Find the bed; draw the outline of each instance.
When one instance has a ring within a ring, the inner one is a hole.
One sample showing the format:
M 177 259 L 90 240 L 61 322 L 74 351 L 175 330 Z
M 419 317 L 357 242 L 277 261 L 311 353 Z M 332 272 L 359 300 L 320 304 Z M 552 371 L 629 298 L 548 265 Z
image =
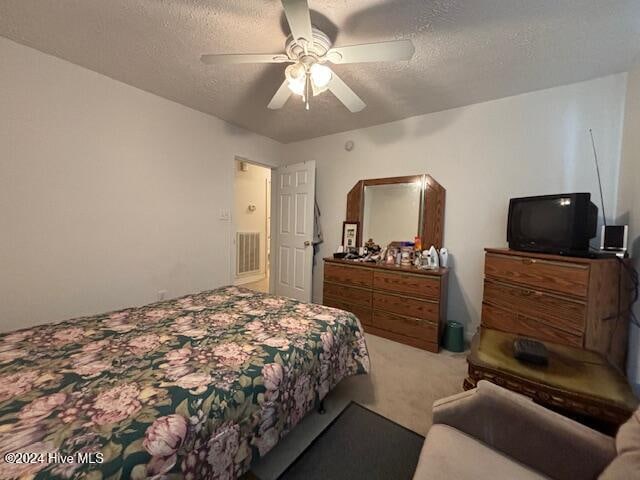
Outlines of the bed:
M 369 372 L 368 352 L 358 318 L 344 311 L 233 287 L 225 287 L 150 305 L 22 330 L 0 335 L 0 478 L 145 478 L 234 479 L 249 469 L 251 462 L 267 453 L 289 431 L 344 377 Z

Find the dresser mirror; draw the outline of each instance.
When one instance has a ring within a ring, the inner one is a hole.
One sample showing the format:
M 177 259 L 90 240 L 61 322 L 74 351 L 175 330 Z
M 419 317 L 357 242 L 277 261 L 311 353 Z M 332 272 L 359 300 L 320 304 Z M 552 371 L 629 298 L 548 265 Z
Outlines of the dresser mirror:
M 356 242 L 359 247 L 370 238 L 383 247 L 393 241 L 412 241 L 418 235 L 426 249 L 433 244 L 436 248 L 442 247 L 445 195 L 445 189 L 428 174 L 409 176 L 359 180 L 348 194 L 346 221 L 358 222 L 361 226 L 358 232 Z
M 421 233 L 423 220 L 424 192 L 422 182 L 368 185 L 364 186 L 362 236 L 364 241 L 370 238 L 374 239 L 376 243 L 385 246 L 393 241 L 402 240 L 412 240 Z

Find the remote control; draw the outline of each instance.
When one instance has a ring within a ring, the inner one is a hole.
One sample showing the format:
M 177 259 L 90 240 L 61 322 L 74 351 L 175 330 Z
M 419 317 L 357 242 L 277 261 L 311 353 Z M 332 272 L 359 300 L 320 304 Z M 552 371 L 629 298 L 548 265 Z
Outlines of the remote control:
M 520 337 L 515 339 L 513 344 L 514 352 L 514 357 L 521 361 L 538 365 L 548 365 L 548 351 L 543 343 L 533 339 Z

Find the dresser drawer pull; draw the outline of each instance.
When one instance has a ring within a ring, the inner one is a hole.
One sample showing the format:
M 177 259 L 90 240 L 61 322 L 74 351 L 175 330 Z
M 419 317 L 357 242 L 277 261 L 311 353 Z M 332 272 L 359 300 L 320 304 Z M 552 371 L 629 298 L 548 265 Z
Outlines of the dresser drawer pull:
M 526 289 L 528 290 L 522 290 L 521 293 L 524 296 L 530 297 L 531 296 L 539 297 L 543 295 L 543 293 L 538 291 L 530 290 Z
M 589 270 L 589 265 L 585 264 L 565 262 L 555 261 L 551 260 L 539 259 L 527 257 L 505 255 L 497 254 L 492 254 L 487 254 L 487 258 L 491 257 L 494 258 L 501 258 L 507 260 L 518 261 L 525 265 L 534 265 L 532 264 L 546 265 L 583 270 Z

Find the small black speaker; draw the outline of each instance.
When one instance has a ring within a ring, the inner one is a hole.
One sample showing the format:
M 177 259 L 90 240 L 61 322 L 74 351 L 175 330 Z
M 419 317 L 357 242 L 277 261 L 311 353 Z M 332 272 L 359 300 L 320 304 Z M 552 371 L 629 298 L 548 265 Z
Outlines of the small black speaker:
M 601 242 L 601 250 L 613 252 L 624 253 L 627 251 L 628 234 L 628 225 L 610 225 L 602 227 Z

